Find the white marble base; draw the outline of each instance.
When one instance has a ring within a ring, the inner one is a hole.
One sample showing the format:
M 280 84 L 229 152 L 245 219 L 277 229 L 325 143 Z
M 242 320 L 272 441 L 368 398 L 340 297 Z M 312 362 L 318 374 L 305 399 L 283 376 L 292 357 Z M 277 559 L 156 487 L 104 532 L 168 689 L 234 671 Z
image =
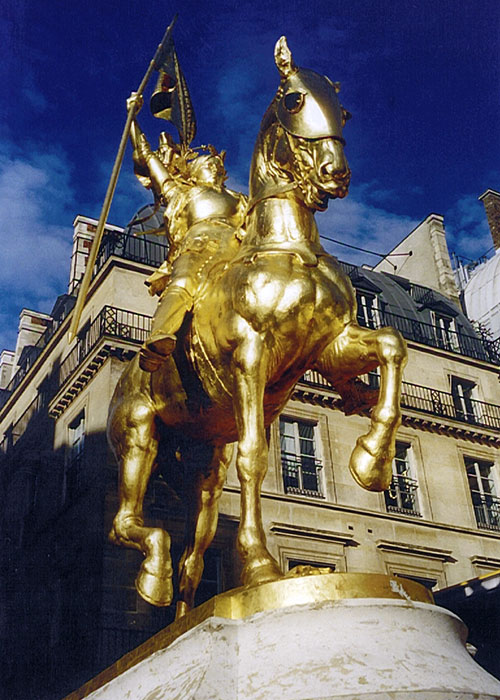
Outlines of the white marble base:
M 87 697 L 93 700 L 364 700 L 483 700 L 500 699 L 500 683 L 476 664 L 465 649 L 466 628 L 454 614 L 431 604 L 383 599 L 357 599 L 295 605 L 282 609 L 257 613 L 240 621 L 212 617 L 185 633 L 165 649 L 156 652 Z

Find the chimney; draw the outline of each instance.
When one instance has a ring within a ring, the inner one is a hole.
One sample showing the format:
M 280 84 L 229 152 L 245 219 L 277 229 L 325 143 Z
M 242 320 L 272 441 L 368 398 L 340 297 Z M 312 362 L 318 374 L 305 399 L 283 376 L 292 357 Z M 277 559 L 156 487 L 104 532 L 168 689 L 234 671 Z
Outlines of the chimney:
M 0 355 L 0 389 L 5 389 L 9 383 L 13 373 L 15 355 L 13 351 L 3 350 Z
M 52 321 L 50 315 L 40 312 L 30 310 L 23 308 L 20 315 L 17 340 L 14 358 L 14 371 L 16 371 L 23 349 L 26 347 L 34 346 L 45 331 Z
M 486 213 L 489 226 L 493 241 L 494 246 L 496 250 L 500 249 L 500 193 L 491 189 L 489 189 L 483 194 L 479 198 L 483 203 Z
M 72 294 L 75 290 L 84 274 L 98 224 L 98 220 L 77 214 L 73 223 L 73 248 L 68 289 L 68 294 Z M 109 236 L 123 233 L 124 229 L 114 225 L 106 223 L 104 230 L 103 241 Z
M 68 294 L 72 293 L 85 272 L 86 265 L 89 254 L 98 222 L 96 220 L 78 215 L 75 219 L 73 223 L 74 232 L 73 237 L 73 249 L 71 263 L 70 276 L 68 288 Z

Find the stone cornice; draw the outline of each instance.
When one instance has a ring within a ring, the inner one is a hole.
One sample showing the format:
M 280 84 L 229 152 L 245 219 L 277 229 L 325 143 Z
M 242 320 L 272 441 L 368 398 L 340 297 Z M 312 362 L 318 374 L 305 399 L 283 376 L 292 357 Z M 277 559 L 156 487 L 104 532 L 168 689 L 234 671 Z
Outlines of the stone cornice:
M 343 544 L 345 546 L 358 546 L 359 543 L 354 540 L 352 534 L 343 532 L 313 528 L 287 523 L 279 523 L 273 522 L 270 527 L 270 532 L 276 535 L 281 535 L 289 537 L 296 537 L 302 539 L 306 538 L 324 542 L 335 542 Z
M 413 556 L 419 556 L 445 562 L 457 562 L 452 556 L 452 550 L 445 550 L 443 549 L 400 542 L 395 542 L 387 540 L 377 540 L 376 545 L 377 549 L 387 552 L 391 552 L 405 554 L 409 554 Z

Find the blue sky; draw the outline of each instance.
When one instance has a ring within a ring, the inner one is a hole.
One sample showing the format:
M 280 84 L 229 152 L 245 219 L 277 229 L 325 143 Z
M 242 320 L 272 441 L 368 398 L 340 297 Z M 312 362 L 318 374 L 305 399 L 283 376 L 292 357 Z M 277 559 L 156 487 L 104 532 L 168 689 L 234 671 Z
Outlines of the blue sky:
M 197 144 L 209 142 L 226 151 L 231 186 L 246 190 L 250 157 L 260 120 L 279 83 L 272 55 L 275 41 L 285 33 L 297 64 L 322 72 L 342 83 L 341 100 L 354 117 L 346 126 L 347 154 L 353 175 L 349 197 L 331 204 L 328 212 L 317 217 L 322 234 L 383 253 L 388 251 L 431 211 L 444 215 L 450 249 L 473 259 L 492 246 L 482 205 L 476 198 L 489 187 L 500 190 L 500 125 L 498 96 L 500 92 L 500 3 L 496 0 L 308 0 L 176 2 L 161 0 L 108 0 L 102 4 L 91 0 L 3 0 L 0 16 L 0 41 L 5 53 L 0 70 L 3 88 L 0 100 L 0 203 L 2 244 L 0 274 L 0 349 L 14 347 L 19 313 L 23 306 L 49 312 L 57 295 L 66 291 L 74 216 L 78 213 L 98 218 L 125 117 L 125 98 L 137 87 L 172 15 L 180 13 L 174 35 L 179 58 L 191 92 L 198 123 Z M 128 151 L 109 218 L 111 222 L 123 226 L 149 198 L 133 174 Z M 326 247 L 344 260 L 374 264 L 378 259 L 327 243 Z M 141 123 L 153 144 L 165 124 L 142 111 Z

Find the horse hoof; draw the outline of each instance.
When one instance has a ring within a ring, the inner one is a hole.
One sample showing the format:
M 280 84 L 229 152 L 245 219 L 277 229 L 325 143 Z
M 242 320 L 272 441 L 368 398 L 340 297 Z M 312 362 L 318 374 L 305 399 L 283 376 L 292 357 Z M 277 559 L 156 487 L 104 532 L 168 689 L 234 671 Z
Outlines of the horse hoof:
M 242 573 L 241 578 L 243 585 L 248 587 L 257 585 L 278 580 L 284 577 L 277 563 L 273 558 L 271 560 L 264 563 L 255 563 L 245 566 Z
M 190 607 L 188 605 L 185 601 L 178 601 L 176 607 L 176 611 L 175 620 L 179 619 L 185 615 L 190 611 Z
M 136 589 L 140 596 L 147 602 L 158 607 L 164 607 L 171 604 L 173 596 L 173 586 L 171 577 L 162 578 L 146 571 L 140 571 L 135 582 Z
M 365 489 L 371 491 L 384 491 L 389 488 L 392 478 L 392 459 L 384 459 L 382 455 L 370 453 L 363 443 L 363 438 L 359 438 L 351 455 L 349 466 L 352 476 L 359 485 Z

